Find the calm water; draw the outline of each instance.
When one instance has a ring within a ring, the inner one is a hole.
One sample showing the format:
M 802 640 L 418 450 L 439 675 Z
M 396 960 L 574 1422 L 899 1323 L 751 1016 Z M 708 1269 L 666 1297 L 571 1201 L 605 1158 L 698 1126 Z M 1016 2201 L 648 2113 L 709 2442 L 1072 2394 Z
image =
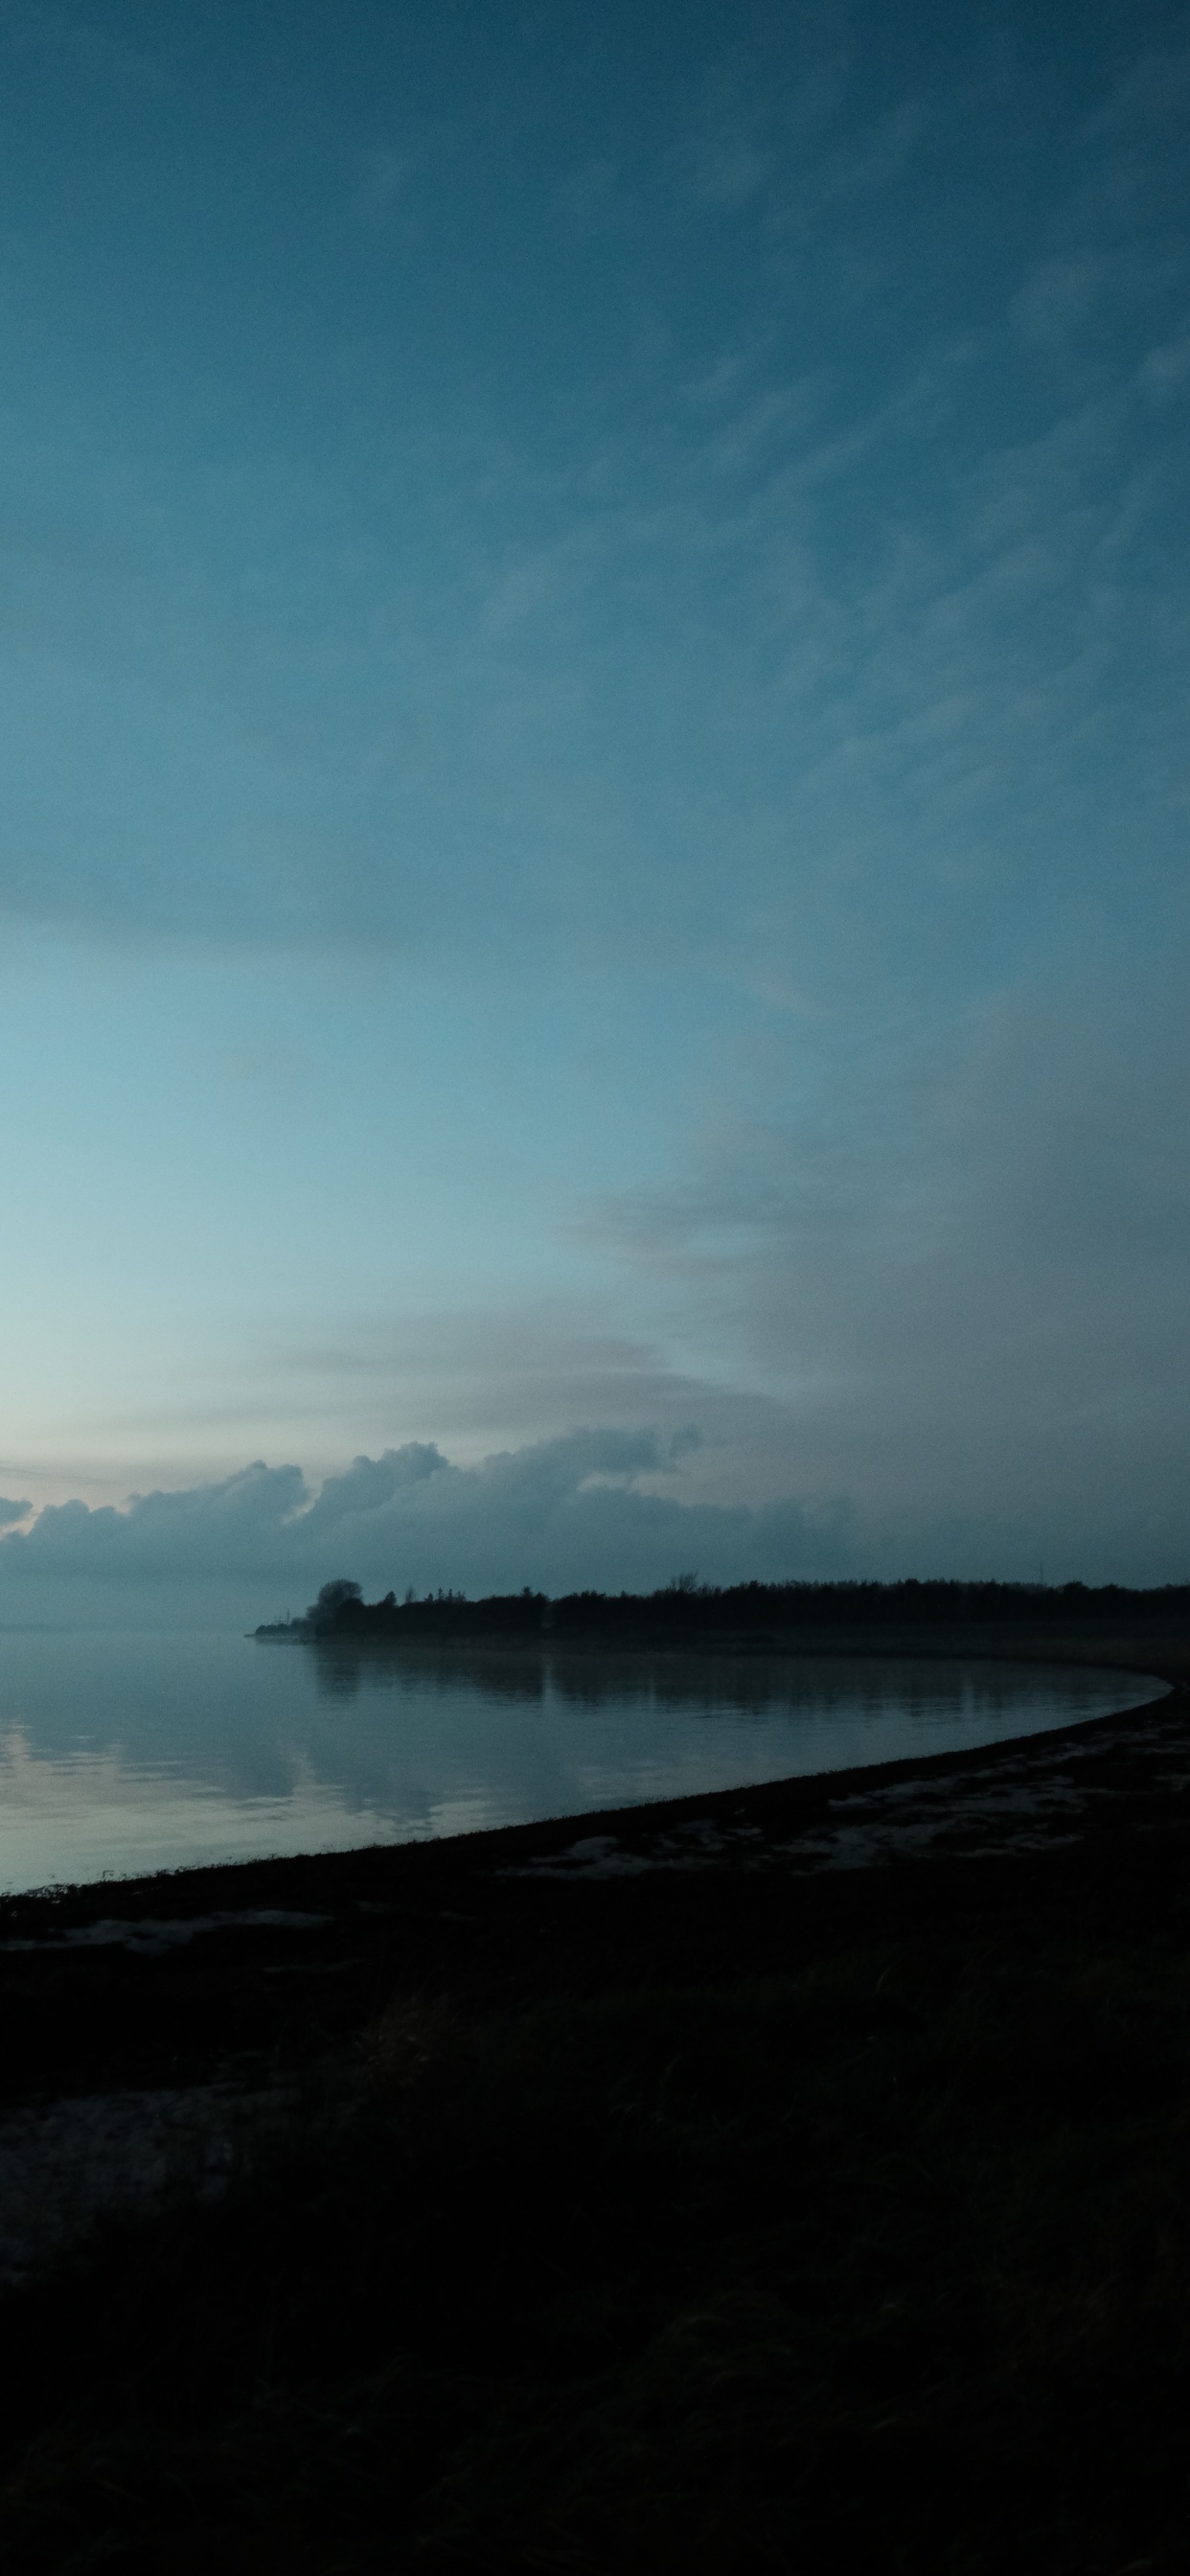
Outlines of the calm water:
M 822 1659 L 449 1652 L 350 1653 L 201 1632 L 74 1633 L 0 1632 L 0 1887 L 12 1889 L 212 1861 L 419 1838 L 993 1742 L 1093 1717 L 1161 1695 L 1165 1685 L 1145 1676 L 1102 1670 L 859 1657 Z

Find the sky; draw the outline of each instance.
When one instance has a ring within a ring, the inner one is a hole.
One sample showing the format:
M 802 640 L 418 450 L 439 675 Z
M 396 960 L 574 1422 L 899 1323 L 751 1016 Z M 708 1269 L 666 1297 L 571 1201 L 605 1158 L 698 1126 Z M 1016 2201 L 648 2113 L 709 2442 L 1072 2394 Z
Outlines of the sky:
M 1190 1577 L 1190 1016 L 1187 1012 L 1190 602 L 1190 24 L 1158 0 L 906 6 L 326 0 L 0 0 L 0 1620 L 202 1598 L 211 1615 L 272 1615 L 333 1574 L 419 1590 L 903 1573 L 1161 1582 Z

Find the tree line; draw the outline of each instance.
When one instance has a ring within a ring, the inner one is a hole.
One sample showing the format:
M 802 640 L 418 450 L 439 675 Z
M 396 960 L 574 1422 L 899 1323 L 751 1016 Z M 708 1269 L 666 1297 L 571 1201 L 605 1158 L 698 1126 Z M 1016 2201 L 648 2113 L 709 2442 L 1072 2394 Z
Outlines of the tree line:
M 358 1583 L 342 1577 L 327 1582 L 301 1618 L 259 1626 L 257 1636 L 288 1636 L 311 1642 L 390 1637 L 611 1638 L 645 1633 L 660 1637 L 795 1631 L 804 1628 L 1034 1619 L 1187 1616 L 1190 1612 L 1190 1584 L 1148 1588 L 937 1579 L 747 1582 L 721 1587 L 682 1573 L 651 1593 L 581 1591 L 554 1598 L 527 1585 L 521 1592 L 471 1599 L 461 1591 L 439 1589 L 420 1598 L 411 1589 L 368 1604 Z

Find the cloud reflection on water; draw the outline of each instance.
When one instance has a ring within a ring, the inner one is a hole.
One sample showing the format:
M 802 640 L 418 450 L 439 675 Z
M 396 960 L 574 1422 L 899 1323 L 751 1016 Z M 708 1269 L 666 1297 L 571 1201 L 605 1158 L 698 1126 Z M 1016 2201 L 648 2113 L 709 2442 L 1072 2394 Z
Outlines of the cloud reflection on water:
M 308 1648 L 201 1634 L 9 1634 L 0 1665 L 0 1884 L 15 1887 L 258 1855 L 413 1839 L 997 1741 L 1133 1704 L 1161 1689 L 1132 1675 L 941 1660 L 604 1654 L 467 1650 Z

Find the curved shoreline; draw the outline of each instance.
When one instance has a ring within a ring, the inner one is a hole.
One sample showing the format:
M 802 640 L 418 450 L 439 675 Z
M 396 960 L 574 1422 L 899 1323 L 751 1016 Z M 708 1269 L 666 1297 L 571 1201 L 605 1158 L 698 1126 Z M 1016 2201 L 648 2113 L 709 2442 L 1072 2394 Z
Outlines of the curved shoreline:
M 686 1866 L 703 1865 L 758 1864 L 745 1842 L 779 1850 L 783 1867 L 821 1867 L 823 1822 L 837 1806 L 898 1804 L 905 1819 L 898 1839 L 907 1852 L 911 1835 L 910 1801 L 915 1788 L 937 1818 L 930 1839 L 945 1842 L 946 1783 L 953 1782 L 955 1815 L 970 1821 L 970 1783 L 981 1778 L 994 1807 L 997 1788 L 1013 1779 L 1044 1807 L 1047 1777 L 1065 1800 L 1064 1772 L 1074 1759 L 1098 1814 L 1114 1793 L 1131 1809 L 1140 1788 L 1123 1775 L 1154 1768 L 1156 1744 L 1185 1738 L 1190 1758 L 1190 1628 L 1175 1622 L 1162 1640 L 1145 1627 L 1108 1637 L 1088 1626 L 1060 1635 L 1035 1631 L 979 1639 L 944 1631 L 925 1643 L 901 1631 L 861 1640 L 821 1634 L 798 1639 L 798 1657 L 834 1653 L 1100 1667 L 1164 1682 L 1166 1695 L 1058 1727 L 956 1749 L 547 1817 L 453 1834 L 235 1861 L 201 1863 L 132 1876 L 65 1883 L 0 1896 L 0 1940 L 75 1928 L 97 1917 L 131 1921 L 145 1912 L 179 1918 L 191 1905 L 202 1914 L 313 1903 L 320 1887 L 331 1904 L 351 1903 L 351 1888 L 372 1892 L 405 1876 L 535 1872 L 580 1844 L 609 1840 L 639 1868 L 677 1866 L 671 1838 L 687 1838 Z M 775 1637 L 750 1640 L 756 1653 L 779 1651 Z M 1121 1775 L 1115 1791 L 1099 1776 L 1104 1764 Z M 1013 1849 L 1012 1836 L 1001 1834 L 996 1849 Z M 1152 1796 L 1168 1785 L 1153 1772 Z M 706 1830 L 721 1837 L 715 1852 Z
M 838 2558 L 840 2420 L 855 2492 L 874 2499 L 859 2558 L 885 2545 L 892 2495 L 912 2564 L 935 2568 L 940 2506 L 972 2566 L 1098 2565 L 1109 2506 L 1120 2528 L 1111 2564 L 1184 2565 L 1185 2141 L 1190 1854 L 1190 1631 L 1157 1656 L 1136 1636 L 1088 1641 L 1088 1660 L 1157 1671 L 1163 1695 L 1039 1736 L 421 1843 L 195 1869 L 10 1899 L 0 1907 L 0 2281 L 20 2358 L 21 2419 L 9 2429 L 9 2528 L 31 2536 L 21 2566 L 61 2566 L 62 2498 L 86 2540 L 112 2527 L 143 2564 L 173 2564 L 198 2511 L 204 2564 L 261 2509 L 282 2517 L 310 2477 L 332 2513 L 326 2564 L 388 2563 L 394 2536 L 431 2528 L 439 2461 L 485 2511 L 491 2460 L 525 2460 L 497 2536 L 537 2530 L 545 2441 L 605 2481 L 626 2420 L 635 2458 L 665 2393 L 655 2493 L 672 2495 L 673 2424 L 707 2457 L 707 2388 L 730 2437 L 708 2471 L 735 2548 L 757 2441 L 783 2535 L 804 2541 L 806 2481 L 823 2459 L 820 2564 Z M 434 2444 L 428 2500 L 395 2442 L 408 2418 Z M 1119 2443 L 1121 2391 L 1132 2389 L 1149 2449 Z M 987 2555 L 987 2494 L 1004 2491 L 1009 2518 Z M 450 2567 L 513 2560 L 480 2545 Z

